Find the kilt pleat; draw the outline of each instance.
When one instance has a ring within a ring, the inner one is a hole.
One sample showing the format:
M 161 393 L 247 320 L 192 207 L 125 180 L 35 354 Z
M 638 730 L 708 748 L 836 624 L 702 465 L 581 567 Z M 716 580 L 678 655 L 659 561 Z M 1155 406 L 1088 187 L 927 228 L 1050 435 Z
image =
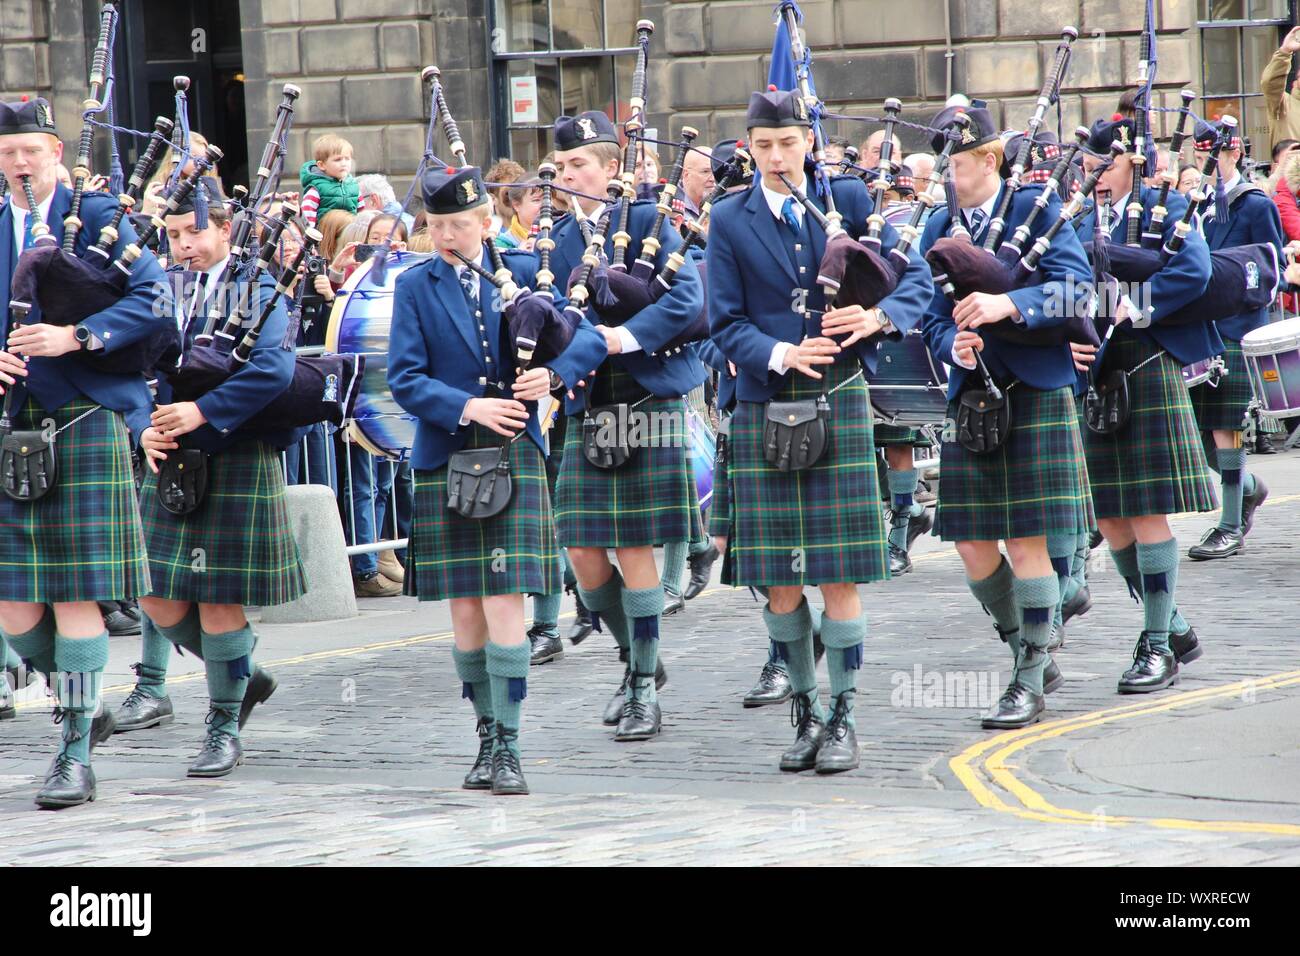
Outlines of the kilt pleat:
M 261 442 L 248 440 L 210 456 L 208 494 L 195 512 L 178 517 L 164 510 L 157 497 L 157 475 L 147 474 L 141 493 L 141 509 L 154 588 L 151 595 L 166 599 L 216 604 L 240 604 L 267 607 L 287 603 L 303 595 L 307 584 L 288 516 L 282 465 L 276 450 Z
M 871 411 L 866 382 L 858 377 L 830 395 L 830 444 L 821 461 L 805 471 L 783 473 L 765 461 L 763 446 L 764 403 L 739 402 L 732 421 L 730 448 L 732 535 L 729 550 L 733 583 L 743 586 L 772 585 L 815 585 L 840 582 L 868 583 L 888 577 L 887 542 L 880 503 Z M 821 382 L 795 372 L 773 399 L 787 401 L 810 399 L 856 376 L 861 367 L 854 361 L 845 359 L 825 368 L 825 377 Z
M 983 455 L 972 454 L 955 441 L 944 441 L 941 447 L 942 463 L 935 532 L 945 541 L 992 541 L 1057 534 L 1087 533 L 1093 523 L 1089 501 L 1089 482 L 1074 399 L 1069 387 L 1044 392 L 1019 382 L 1007 390 L 1011 403 L 1012 428 L 1006 443 L 997 451 Z M 956 422 L 957 402 L 948 404 L 949 422 Z
M 505 511 L 488 519 L 467 519 L 446 509 L 447 468 L 414 471 L 414 498 L 408 554 L 406 593 L 425 601 L 519 593 L 559 594 L 562 581 L 543 454 L 526 436 L 512 443 L 509 457 L 513 491 L 511 500 Z M 472 427 L 465 449 L 495 446 L 501 441 L 498 435 L 477 424 Z
M 127 430 L 121 414 L 101 407 L 57 436 L 58 477 L 55 486 L 46 496 L 32 503 L 18 503 L 0 493 L 0 599 L 19 602 L 50 603 L 131 599 L 149 592 L 150 583 Z M 49 418 L 60 428 L 96 406 L 88 400 L 77 399 L 52 412 L 45 412 L 31 394 L 15 418 L 15 430 L 40 430 Z
M 729 467 L 725 460 L 720 461 L 715 455 L 713 479 L 713 493 L 709 510 L 709 522 L 708 533 L 710 537 L 723 536 L 730 536 L 732 519 L 732 498 Z M 722 435 L 720 430 L 718 437 L 718 443 L 729 442 L 729 438 Z
M 703 533 L 698 496 L 689 456 L 685 403 L 682 398 L 650 398 L 636 407 L 635 412 L 649 416 L 652 443 L 637 449 L 632 459 L 621 468 L 610 470 L 597 469 L 586 460 L 582 447 L 582 416 L 574 415 L 568 424 L 556 495 L 555 516 L 561 546 L 613 548 L 662 545 L 669 542 L 697 540 Z
M 1214 387 L 1207 382 L 1188 390 L 1197 427 L 1205 431 L 1217 430 L 1240 431 L 1246 427 L 1249 405 L 1254 397 L 1240 341 L 1224 337 L 1225 349 L 1222 355 L 1228 373 Z
M 1086 429 L 1080 418 L 1095 512 L 1098 518 L 1129 518 L 1149 515 L 1212 511 L 1218 507 L 1214 479 L 1208 467 L 1188 392 L 1178 362 L 1166 353 L 1129 377 L 1131 416 L 1128 426 L 1113 436 L 1098 435 Z M 1156 346 L 1134 337 L 1117 333 L 1107 349 L 1106 367 L 1131 369 L 1155 353 Z

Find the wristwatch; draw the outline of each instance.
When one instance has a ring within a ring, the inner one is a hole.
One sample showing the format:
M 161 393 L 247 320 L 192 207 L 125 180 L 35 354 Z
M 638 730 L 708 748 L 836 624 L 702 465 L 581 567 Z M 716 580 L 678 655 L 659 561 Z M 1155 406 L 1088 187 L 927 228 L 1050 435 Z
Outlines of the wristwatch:
M 88 346 L 92 337 L 89 329 L 83 324 L 79 324 L 74 327 L 74 338 L 83 348 Z
M 553 392 L 562 388 L 563 388 L 563 380 L 554 370 L 550 370 L 549 385 L 549 389 Z

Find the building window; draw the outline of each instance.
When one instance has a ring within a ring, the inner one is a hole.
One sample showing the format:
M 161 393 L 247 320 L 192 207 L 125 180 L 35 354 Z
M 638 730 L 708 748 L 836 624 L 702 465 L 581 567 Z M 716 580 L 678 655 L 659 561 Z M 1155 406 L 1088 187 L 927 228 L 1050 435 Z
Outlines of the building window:
M 635 51 L 635 25 L 640 16 L 640 0 L 494 0 L 490 28 L 492 82 L 496 106 L 493 132 L 494 156 L 508 155 L 526 167 L 533 169 L 550 150 L 551 131 L 558 116 L 599 108 L 619 122 L 627 118 Z
M 1296 0 L 1198 0 L 1198 25 L 1201 43 L 1201 64 L 1202 116 L 1211 117 L 1227 114 L 1236 116 L 1258 162 L 1268 163 L 1269 125 L 1267 109 L 1259 89 L 1261 72 L 1295 21 Z

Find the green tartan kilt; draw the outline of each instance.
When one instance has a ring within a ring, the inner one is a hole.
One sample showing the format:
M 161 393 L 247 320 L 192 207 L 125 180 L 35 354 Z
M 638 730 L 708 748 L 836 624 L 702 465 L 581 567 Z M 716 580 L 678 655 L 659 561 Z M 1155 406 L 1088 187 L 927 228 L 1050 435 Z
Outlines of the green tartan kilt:
M 876 446 L 881 447 L 893 446 L 930 447 L 932 443 L 919 428 L 882 423 L 874 425 L 874 442 Z
M 955 441 L 944 441 L 941 448 L 942 474 L 936 512 L 936 534 L 948 541 L 993 541 L 1058 534 L 1067 535 L 1086 533 L 1093 525 L 1089 499 L 1089 485 L 1074 398 L 1069 386 L 1045 392 L 1020 382 L 1007 389 L 1011 402 L 1011 433 L 1003 446 L 990 454 L 975 455 Z M 948 420 L 957 420 L 957 402 L 948 403 Z
M 680 398 L 651 398 L 637 406 L 633 412 L 649 415 L 651 444 L 637 448 L 631 460 L 621 468 L 603 471 L 587 462 L 582 449 L 583 416 L 575 415 L 569 419 L 557 490 L 555 512 L 560 544 L 565 547 L 617 548 L 661 545 L 669 542 L 697 540 L 703 533 L 697 491 L 689 458 L 685 402 Z
M 867 387 L 857 361 L 841 361 L 824 368 L 825 379 L 818 381 L 794 372 L 772 400 L 783 401 L 810 399 L 845 382 L 849 383 L 830 394 L 830 442 L 824 457 L 809 470 L 784 473 L 765 461 L 763 439 L 765 404 L 740 401 L 732 420 L 730 451 L 731 504 L 733 533 L 729 546 L 732 582 L 741 586 L 774 585 L 814 585 L 839 582 L 867 583 L 888 578 L 887 541 L 880 504 L 872 421 Z
M 732 520 L 732 495 L 728 462 L 715 456 L 713 478 L 713 492 L 709 510 L 709 522 L 708 533 L 710 537 L 723 536 L 730 537 Z M 719 429 L 718 444 L 730 441 L 729 437 L 724 437 Z M 730 415 L 722 421 L 729 421 Z
M 540 450 L 528 437 L 522 437 L 512 443 L 509 457 L 513 491 L 510 503 L 502 513 L 486 519 L 468 519 L 446 509 L 448 467 L 414 471 L 414 494 L 405 593 L 426 601 L 520 593 L 553 594 L 561 592 L 562 580 L 546 477 L 546 463 Z M 473 425 L 465 449 L 498 446 L 502 437 L 478 424 Z
M 131 599 L 149 592 L 150 580 L 137 502 L 128 432 L 121 414 L 102 407 L 57 436 L 54 443 L 58 461 L 56 486 L 42 498 L 32 503 L 19 503 L 0 493 L 0 600 L 31 603 L 54 603 Z M 14 420 L 14 430 L 41 430 L 47 418 L 61 427 L 96 406 L 86 399 L 75 399 L 51 413 L 44 410 L 30 393 Z
M 1224 337 L 1225 349 L 1222 355 L 1228 372 L 1215 387 L 1206 382 L 1188 390 L 1197 427 L 1203 431 L 1221 430 L 1240 431 L 1246 427 L 1249 405 L 1254 397 L 1240 341 Z
M 208 457 L 209 480 L 206 498 L 192 514 L 177 517 L 163 509 L 157 495 L 158 476 L 148 472 L 141 491 L 141 511 L 154 588 L 151 595 L 170 600 L 269 607 L 300 598 L 307 585 L 287 513 L 283 467 L 278 452 L 261 441 L 245 441 Z
M 1179 363 L 1166 353 L 1129 377 L 1131 417 L 1127 426 L 1115 435 L 1103 436 L 1087 430 L 1080 417 L 1095 512 L 1098 518 L 1131 518 L 1149 515 L 1212 511 L 1219 505 Z M 1156 345 L 1117 331 L 1105 354 L 1107 368 L 1133 368 L 1156 352 Z

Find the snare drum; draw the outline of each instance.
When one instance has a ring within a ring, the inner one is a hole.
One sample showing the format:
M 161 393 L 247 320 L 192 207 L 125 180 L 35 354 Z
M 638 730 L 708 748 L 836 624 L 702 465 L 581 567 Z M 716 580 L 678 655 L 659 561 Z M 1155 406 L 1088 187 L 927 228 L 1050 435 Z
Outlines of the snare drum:
M 331 351 L 362 353 L 366 356 L 365 367 L 349 431 L 351 439 L 370 453 L 396 459 L 406 458 L 412 447 L 416 430 L 416 419 L 397 404 L 387 383 L 387 367 L 396 278 L 407 269 L 428 260 L 431 255 L 394 251 L 389 256 L 383 283 L 376 283 L 371 274 L 375 259 L 366 260 L 351 274 L 338 294 L 330 316 L 326 337 L 326 347 Z
M 691 403 L 687 401 L 686 406 L 692 470 L 696 486 L 700 509 L 708 507 L 712 498 L 714 465 L 716 453 L 716 438 L 710 425 Z
M 1248 333 L 1241 341 L 1242 350 L 1254 394 L 1266 412 L 1278 418 L 1286 418 L 1300 415 L 1300 318 L 1293 318 L 1267 325 Z
M 1227 372 L 1225 363 L 1219 355 L 1199 361 L 1183 367 L 1182 374 L 1186 385 L 1188 389 L 1207 382 L 1213 387 L 1217 386 L 1218 382 Z
M 947 415 L 947 375 L 943 365 L 935 361 L 919 331 L 913 331 L 899 340 L 886 339 L 880 347 L 876 372 L 869 382 L 870 400 L 876 414 L 884 423 L 915 427 L 942 423 Z

